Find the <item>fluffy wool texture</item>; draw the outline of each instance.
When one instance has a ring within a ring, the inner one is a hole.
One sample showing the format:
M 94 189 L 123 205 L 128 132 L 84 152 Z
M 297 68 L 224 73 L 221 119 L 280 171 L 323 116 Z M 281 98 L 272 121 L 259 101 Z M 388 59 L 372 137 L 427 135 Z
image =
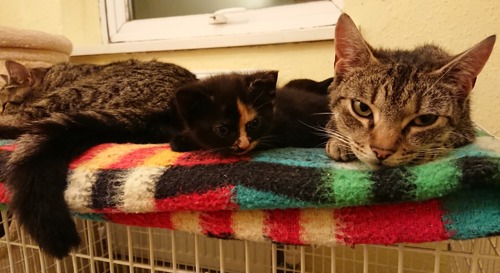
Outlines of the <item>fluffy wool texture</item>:
M 70 208 L 79 216 L 96 220 L 141 226 L 158 227 L 192 232 L 218 237 L 297 244 L 329 245 L 334 244 L 389 244 L 401 242 L 421 242 L 475 238 L 500 234 L 500 140 L 480 132 L 475 143 L 458 149 L 446 157 L 427 164 L 373 171 L 365 168 L 359 163 L 337 163 L 327 158 L 323 149 L 308 149 L 288 148 L 257 152 L 242 157 L 222 157 L 204 152 L 177 153 L 170 150 L 169 145 L 107 144 L 96 146 L 72 162 L 68 176 L 69 185 L 64 195 Z M 0 169 L 15 146 L 13 141 L 3 141 L 0 150 Z M 0 187 L 0 203 L 8 204 L 9 197 L 4 187 Z

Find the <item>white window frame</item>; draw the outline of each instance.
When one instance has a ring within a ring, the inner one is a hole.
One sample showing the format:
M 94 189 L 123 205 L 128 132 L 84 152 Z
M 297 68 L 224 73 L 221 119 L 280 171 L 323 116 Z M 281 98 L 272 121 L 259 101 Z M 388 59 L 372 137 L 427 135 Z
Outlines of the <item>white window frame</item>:
M 335 23 L 340 15 L 344 0 L 332 0 L 251 10 L 222 13 L 227 19 L 227 24 L 210 24 L 209 19 L 214 14 L 206 14 L 135 20 L 128 20 L 128 11 L 127 0 L 100 0 L 101 26 L 103 45 L 95 46 L 76 46 L 73 51 L 73 56 L 84 55 L 175 50 L 245 46 L 296 42 L 326 40 L 333 40 Z

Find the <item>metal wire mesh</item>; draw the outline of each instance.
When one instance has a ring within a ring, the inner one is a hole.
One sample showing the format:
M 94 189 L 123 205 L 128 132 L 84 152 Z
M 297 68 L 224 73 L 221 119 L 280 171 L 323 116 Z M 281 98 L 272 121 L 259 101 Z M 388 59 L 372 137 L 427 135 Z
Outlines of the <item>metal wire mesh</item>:
M 199 235 L 153 228 L 141 228 L 79 219 L 75 219 L 83 242 L 79 249 L 63 260 L 57 260 L 44 255 L 29 237 L 24 233 L 15 220 L 4 209 L 0 225 L 5 233 L 0 240 L 0 272 L 18 273 L 22 272 L 35 273 L 67 272 L 132 273 L 194 272 L 225 273 L 261 272 L 278 273 L 345 273 L 350 272 L 393 273 L 418 273 L 429 272 L 452 273 L 500 273 L 500 237 L 494 237 L 464 241 L 450 241 L 422 244 L 403 244 L 388 246 L 371 245 L 322 247 L 304 246 L 288 246 L 257 242 L 214 239 Z

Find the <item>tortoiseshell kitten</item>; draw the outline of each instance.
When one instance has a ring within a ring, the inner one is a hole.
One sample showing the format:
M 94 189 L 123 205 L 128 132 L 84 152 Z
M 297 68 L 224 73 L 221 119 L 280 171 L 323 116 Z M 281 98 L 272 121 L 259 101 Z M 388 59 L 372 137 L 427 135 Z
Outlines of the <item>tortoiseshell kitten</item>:
M 176 95 L 176 106 L 185 126 L 182 132 L 173 136 L 170 143 L 173 150 L 178 151 L 188 151 L 202 149 L 224 153 L 230 153 L 243 154 L 255 148 L 260 138 L 268 134 L 272 126 L 274 104 L 278 71 L 267 71 L 248 74 L 232 73 L 212 76 L 200 81 L 188 84 L 179 89 Z
M 495 36 L 491 36 L 464 52 L 454 56 L 433 45 L 424 45 L 411 50 L 392 50 L 374 49 L 365 41 L 348 15 L 342 14 L 337 23 L 335 33 L 335 79 L 332 86 L 330 107 L 333 113 L 330 121 L 327 126 L 327 131 L 331 136 L 326 147 L 327 154 L 336 161 L 349 161 L 357 158 L 375 168 L 383 166 L 389 167 L 427 162 L 447 153 L 451 149 L 470 143 L 474 140 L 474 128 L 470 116 L 469 95 L 474 85 L 476 78 L 489 58 L 495 42 Z
M 177 94 L 178 106 L 186 125 L 184 131 L 180 134 L 175 135 L 171 142 L 172 149 L 178 151 L 188 151 L 203 148 L 208 150 L 229 153 L 243 154 L 257 147 L 262 148 L 289 147 L 316 147 L 323 146 L 328 139 L 323 130 L 330 117 L 328 105 L 328 87 L 333 79 L 329 78 L 321 82 L 305 79 L 292 80 L 282 88 L 276 90 L 277 72 L 267 72 L 247 75 L 238 73 L 217 75 L 198 82 L 194 82 L 181 88 Z M 257 74 L 259 80 L 254 80 Z

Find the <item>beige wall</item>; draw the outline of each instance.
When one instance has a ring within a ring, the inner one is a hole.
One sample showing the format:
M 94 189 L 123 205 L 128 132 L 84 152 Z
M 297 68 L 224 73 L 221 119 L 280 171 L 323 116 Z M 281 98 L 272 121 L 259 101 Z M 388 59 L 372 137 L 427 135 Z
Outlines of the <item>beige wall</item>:
M 345 10 L 360 27 L 365 38 L 374 46 L 409 48 L 427 42 L 434 42 L 455 53 L 461 52 L 491 34 L 500 34 L 500 0 L 465 0 L 445 1 L 423 0 L 418 1 L 402 0 L 345 0 Z M 126 58 L 155 59 L 163 61 L 173 62 L 193 70 L 255 69 L 280 69 L 280 82 L 299 77 L 307 77 L 319 80 L 332 75 L 333 57 L 333 43 L 329 41 L 319 42 L 235 48 L 163 52 L 105 55 L 100 56 L 74 57 L 71 61 L 102 63 Z M 101 43 L 98 0 L 18 0 L 0 2 L 0 25 L 37 29 L 67 36 L 76 46 L 97 44 Z M 472 95 L 474 119 L 482 126 L 496 135 L 500 136 L 500 69 L 500 37 L 490 60 L 479 77 Z

